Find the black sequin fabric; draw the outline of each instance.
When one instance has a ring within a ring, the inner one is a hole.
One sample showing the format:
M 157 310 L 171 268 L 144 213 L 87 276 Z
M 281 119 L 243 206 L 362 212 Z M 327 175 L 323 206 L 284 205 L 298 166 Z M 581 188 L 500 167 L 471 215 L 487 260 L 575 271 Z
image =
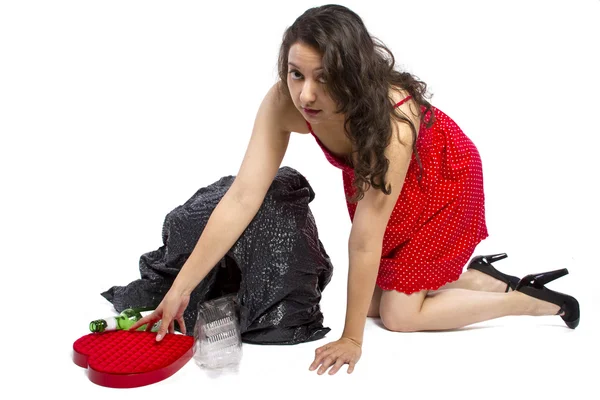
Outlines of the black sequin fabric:
M 258 344 L 293 344 L 322 339 L 331 329 L 323 326 L 323 315 L 319 305 L 322 293 L 332 277 L 333 266 L 318 235 L 316 223 L 309 206 L 315 194 L 307 179 L 295 169 L 285 166 L 280 168 L 257 214 L 234 245 L 193 291 L 184 318 L 188 335 L 192 335 L 200 303 L 235 292 L 238 305 L 241 334 L 244 342 Z M 234 176 L 225 176 L 208 186 L 200 189 L 182 205 L 177 207 L 166 215 L 162 231 L 163 245 L 156 250 L 143 254 L 139 261 L 140 278 L 124 286 L 115 286 L 100 294 L 114 305 L 117 312 L 130 307 L 152 309 L 157 307 L 196 244 L 212 212 L 234 180 Z

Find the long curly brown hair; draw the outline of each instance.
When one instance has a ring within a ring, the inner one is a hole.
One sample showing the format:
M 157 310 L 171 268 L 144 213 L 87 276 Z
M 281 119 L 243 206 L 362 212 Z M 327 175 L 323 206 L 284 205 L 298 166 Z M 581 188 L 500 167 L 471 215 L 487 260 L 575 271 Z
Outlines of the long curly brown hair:
M 354 170 L 354 194 L 348 201 L 356 202 L 362 199 L 366 190 L 371 186 L 387 194 L 391 194 L 391 185 L 385 182 L 389 164 L 384 152 L 392 136 L 391 116 L 409 125 L 413 135 L 413 153 L 422 173 L 422 167 L 416 147 L 417 129 L 408 117 L 398 108 L 394 108 L 394 102 L 390 95 L 390 88 L 406 90 L 417 104 L 427 109 L 421 115 L 422 124 L 426 115 L 430 115 L 425 124 L 429 127 L 435 120 L 428 100 L 427 85 L 408 72 L 396 71 L 394 54 L 380 41 L 371 36 L 360 17 L 348 8 L 338 5 L 325 5 L 307 10 L 285 31 L 280 49 L 278 63 L 278 74 L 285 91 L 289 94 L 287 86 L 288 58 L 290 47 L 298 42 L 311 46 L 321 54 L 327 90 L 338 106 L 337 112 L 345 114 L 345 131 L 352 144 L 356 162 L 348 161 Z

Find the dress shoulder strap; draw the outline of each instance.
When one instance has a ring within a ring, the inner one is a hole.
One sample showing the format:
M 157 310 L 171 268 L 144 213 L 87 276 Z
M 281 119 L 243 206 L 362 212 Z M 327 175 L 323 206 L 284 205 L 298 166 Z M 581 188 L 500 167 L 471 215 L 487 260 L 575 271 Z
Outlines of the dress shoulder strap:
M 409 95 L 403 99 L 394 106 L 394 108 L 401 106 L 401 105 L 412 98 L 412 97 L 413 96 Z
M 312 128 L 312 127 L 308 121 L 306 119 L 305 121 L 306 123 L 308 128 L 309 128 L 310 133 L 314 135 Z

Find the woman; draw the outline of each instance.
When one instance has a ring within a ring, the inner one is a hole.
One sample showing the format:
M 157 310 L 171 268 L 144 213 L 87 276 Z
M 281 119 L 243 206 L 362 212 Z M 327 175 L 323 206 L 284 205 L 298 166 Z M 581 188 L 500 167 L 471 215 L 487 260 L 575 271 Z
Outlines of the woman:
M 248 148 L 234 183 L 215 209 L 193 251 L 157 309 L 132 327 L 163 320 L 157 339 L 172 331 L 176 320 L 185 334 L 183 313 L 189 302 L 191 292 L 234 244 L 258 211 L 286 152 L 291 132 L 312 134 L 330 162 L 342 169 L 348 209 L 352 223 L 349 241 L 349 268 L 347 305 L 344 331 L 340 339 L 317 349 L 314 361 L 309 369 L 334 374 L 346 363 L 350 374 L 360 357 L 366 317 L 380 317 L 386 329 L 401 332 L 451 329 L 508 315 L 561 315 L 569 327 L 575 328 L 579 320 L 579 305 L 573 297 L 545 289 L 545 284 L 568 272 L 563 270 L 528 276 L 520 280 L 497 271 L 491 264 L 507 255 L 473 257 L 465 273 L 460 274 L 479 242 L 487 237 L 481 164 L 477 149 L 451 119 L 425 100 L 426 85 L 409 74 L 395 71 L 393 54 L 370 36 L 359 16 L 343 6 L 329 5 L 308 10 L 285 32 L 279 55 L 279 82 L 268 91 L 258 111 Z

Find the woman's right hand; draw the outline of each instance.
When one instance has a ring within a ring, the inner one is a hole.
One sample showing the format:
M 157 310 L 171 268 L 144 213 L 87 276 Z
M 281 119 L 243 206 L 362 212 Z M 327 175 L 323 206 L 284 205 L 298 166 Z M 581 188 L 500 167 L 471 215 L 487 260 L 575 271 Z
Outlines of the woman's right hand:
M 129 330 L 134 330 L 147 323 L 146 331 L 150 331 L 157 322 L 163 320 L 157 332 L 156 341 L 162 340 L 167 333 L 175 333 L 174 322 L 177 321 L 179 325 L 182 334 L 186 334 L 186 329 L 183 314 L 189 303 L 190 299 L 190 295 L 183 294 L 172 287 L 167 293 L 157 308 L 150 314 L 142 318 L 129 328 Z

